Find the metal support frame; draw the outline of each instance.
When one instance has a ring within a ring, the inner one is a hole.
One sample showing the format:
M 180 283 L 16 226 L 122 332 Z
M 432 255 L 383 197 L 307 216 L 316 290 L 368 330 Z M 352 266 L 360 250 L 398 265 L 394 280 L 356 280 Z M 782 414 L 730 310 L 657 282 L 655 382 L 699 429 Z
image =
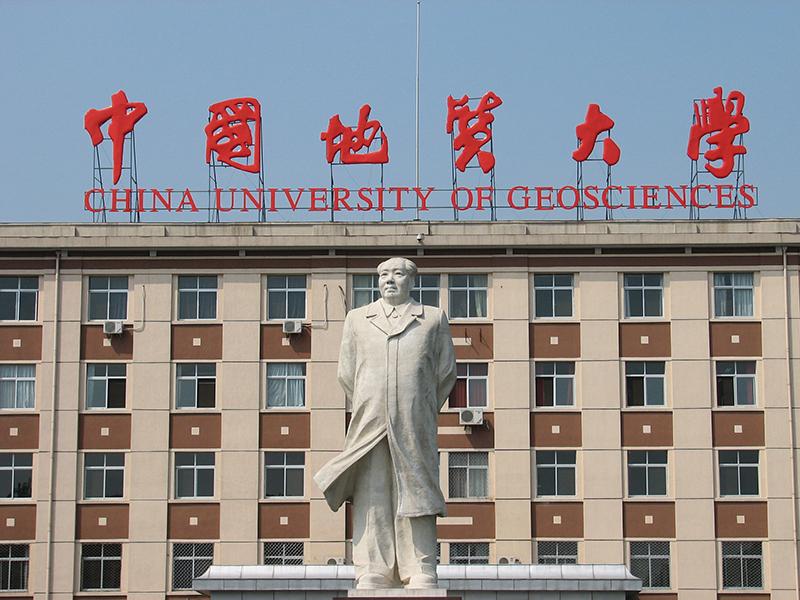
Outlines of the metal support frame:
M 135 138 L 135 134 L 133 130 L 123 138 L 123 145 L 127 142 L 128 156 L 127 166 L 123 158 L 122 172 L 128 172 L 128 185 L 126 189 L 130 189 L 132 209 L 128 216 L 131 223 L 140 223 L 141 212 L 139 208 L 138 179 Z M 113 171 L 113 166 L 104 166 L 100 152 L 100 147 L 103 142 L 111 140 L 104 135 L 99 145 L 94 146 L 92 180 L 92 189 L 105 189 L 103 183 L 103 171 Z M 107 223 L 107 209 L 104 195 L 93 192 L 91 193 L 92 217 L 92 223 Z
M 603 158 L 593 158 L 591 156 L 583 161 L 576 161 L 576 186 L 580 200 L 576 208 L 576 220 L 580 221 L 584 220 L 584 208 L 583 203 L 584 189 L 583 162 L 602 162 Z M 612 166 L 606 163 L 606 189 L 610 188 L 612 177 Z M 613 209 L 609 207 L 614 203 L 609 201 L 609 205 L 605 209 L 604 220 L 613 220 Z M 596 138 L 592 150 L 592 154 L 596 147 L 601 140 Z M 606 138 L 611 138 L 610 131 L 606 131 Z M 577 147 L 581 145 L 581 140 L 577 139 Z M 609 194 L 614 193 L 609 190 Z
M 458 170 L 456 167 L 456 151 L 454 145 L 454 140 L 456 135 L 455 128 L 451 133 L 451 144 L 450 142 L 451 156 L 452 190 L 455 195 L 458 186 Z M 495 173 L 495 167 L 493 166 L 488 174 L 491 193 L 490 220 L 496 222 Z M 493 144 L 494 140 L 492 124 L 490 121 L 487 126 L 491 134 L 489 138 L 489 151 L 494 156 Z M 459 220 L 458 215 L 459 211 L 454 204 L 453 211 L 455 221 Z M 480 164 L 469 164 L 464 168 L 471 169 L 480 168 Z M 468 97 L 468 102 L 480 101 L 483 97 Z
M 335 222 L 335 215 L 333 197 L 333 192 L 335 185 L 334 166 L 343 166 L 346 164 L 340 161 L 329 162 L 330 176 L 330 222 Z M 366 153 L 370 153 L 373 143 L 377 140 L 383 140 L 383 128 L 381 124 L 378 128 L 375 135 L 369 145 L 367 145 Z M 358 164 L 379 164 L 380 168 L 380 188 L 384 188 L 384 163 L 355 163 Z M 384 209 L 381 205 L 380 216 L 380 221 L 383 222 L 384 218 Z M 339 155 L 341 159 L 341 151 Z M 355 165 L 347 165 L 351 166 Z
M 216 152 L 212 151 L 208 172 L 208 217 L 207 219 L 209 223 L 220 223 L 220 212 L 215 202 L 215 191 L 218 187 L 218 176 L 217 169 L 233 169 L 245 173 L 244 171 L 218 161 L 216 158 Z M 252 175 L 257 176 L 258 182 L 257 190 L 260 208 L 258 218 L 258 222 L 262 223 L 266 221 L 265 187 L 264 166 L 263 141 L 263 133 L 261 117 L 259 113 L 258 122 L 259 131 L 262 131 L 261 139 L 259 139 L 259 146 L 260 168 L 258 173 Z M 209 112 L 208 122 L 210 122 L 213 114 Z

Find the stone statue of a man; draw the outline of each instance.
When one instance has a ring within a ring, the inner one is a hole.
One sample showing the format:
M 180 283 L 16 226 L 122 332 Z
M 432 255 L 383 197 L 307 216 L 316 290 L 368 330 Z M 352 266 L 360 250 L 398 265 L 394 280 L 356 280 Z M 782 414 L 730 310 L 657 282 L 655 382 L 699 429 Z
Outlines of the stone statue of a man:
M 342 452 L 318 471 L 314 478 L 334 511 L 351 498 L 353 510 L 353 557 L 358 589 L 372 589 L 392 587 L 436 588 L 436 515 L 445 515 L 445 503 L 439 484 L 437 433 L 437 415 L 452 389 L 456 375 L 455 355 L 447 318 L 442 309 L 422 305 L 409 297 L 417 269 L 415 263 L 403 258 L 392 258 L 378 265 L 380 299 L 366 306 L 349 311 L 345 321 L 338 370 L 338 379 L 352 403 L 352 416 Z

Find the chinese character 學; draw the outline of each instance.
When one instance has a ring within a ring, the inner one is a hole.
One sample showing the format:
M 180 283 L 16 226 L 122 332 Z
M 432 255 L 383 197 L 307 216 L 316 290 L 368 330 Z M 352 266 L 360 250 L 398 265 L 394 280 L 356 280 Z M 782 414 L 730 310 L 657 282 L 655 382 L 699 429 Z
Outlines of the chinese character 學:
M 209 121 L 204 129 L 207 137 L 206 148 L 206 162 L 211 163 L 211 152 L 215 152 L 220 162 L 236 169 L 251 173 L 259 173 L 261 166 L 261 105 L 255 98 L 234 98 L 212 104 L 209 108 Z M 254 133 L 251 128 L 254 124 Z M 252 157 L 252 161 L 246 160 Z
M 101 109 L 91 109 L 86 112 L 84 119 L 84 127 L 89 134 L 94 146 L 98 146 L 103 140 L 103 134 L 100 127 L 107 121 L 112 121 L 108 127 L 108 136 L 113 146 L 113 184 L 117 183 L 121 174 L 123 158 L 124 139 L 127 134 L 132 132 L 136 123 L 147 114 L 148 110 L 144 103 L 138 102 L 129 102 L 124 91 L 121 90 L 111 96 L 112 106 Z
M 573 159 L 578 162 L 582 162 L 588 159 L 594 148 L 599 134 L 605 131 L 609 131 L 609 136 L 603 140 L 602 160 L 610 166 L 616 165 L 620 158 L 620 149 L 610 136 L 610 131 L 614 126 L 614 121 L 609 117 L 600 111 L 599 105 L 593 103 L 588 105 L 585 121 L 576 127 L 576 135 L 579 141 L 579 146 L 572 154 Z
M 332 164 L 338 152 L 341 164 L 383 164 L 388 163 L 388 140 L 379 121 L 369 119 L 371 108 L 369 104 L 365 104 L 360 108 L 358 123 L 355 129 L 343 125 L 338 114 L 330 118 L 327 130 L 320 134 L 320 139 L 326 142 L 326 161 Z M 380 131 L 381 146 L 376 150 L 358 153 L 362 150 L 369 148 Z
M 687 154 L 693 160 L 698 160 L 700 143 L 703 136 L 708 135 L 707 142 L 711 147 L 703 155 L 707 161 L 706 170 L 717 178 L 727 177 L 733 171 L 735 155 L 746 154 L 746 146 L 734 144 L 735 136 L 748 132 L 750 128 L 749 121 L 742 113 L 746 99 L 740 91 L 732 90 L 723 104 L 722 87 L 715 87 L 713 97 L 694 102 L 694 120 L 690 132 Z M 712 165 L 711 161 L 721 160 L 720 165 Z
M 495 120 L 490 111 L 502 105 L 502 101 L 494 92 L 488 91 L 481 99 L 476 110 L 471 110 L 468 104 L 469 98 L 465 94 L 461 99 L 457 100 L 450 95 L 447 100 L 448 113 L 447 117 L 446 132 L 452 134 L 454 122 L 458 123 L 457 133 L 453 140 L 453 147 L 455 151 L 463 150 L 456 160 L 455 165 L 463 173 L 470 161 L 477 156 L 479 166 L 485 174 L 494 168 L 495 158 L 491 151 L 480 150 L 483 146 L 491 141 L 492 135 L 490 124 Z

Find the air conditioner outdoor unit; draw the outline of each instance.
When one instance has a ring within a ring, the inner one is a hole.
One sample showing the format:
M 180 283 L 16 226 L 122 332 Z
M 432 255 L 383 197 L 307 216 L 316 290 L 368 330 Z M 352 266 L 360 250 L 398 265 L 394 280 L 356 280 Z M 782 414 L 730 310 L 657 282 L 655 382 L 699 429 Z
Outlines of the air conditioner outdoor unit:
M 103 321 L 103 331 L 104 335 L 108 336 L 115 335 L 121 335 L 123 332 L 123 321 Z
M 294 334 L 298 334 L 302 332 L 302 321 L 296 320 L 290 320 L 288 321 L 284 321 L 282 326 L 282 330 L 284 334 L 290 335 Z
M 459 410 L 459 424 L 466 426 L 483 425 L 483 409 L 467 408 Z
M 331 557 L 327 559 L 326 564 L 331 566 L 336 565 L 344 565 L 345 563 L 345 558 L 341 557 Z

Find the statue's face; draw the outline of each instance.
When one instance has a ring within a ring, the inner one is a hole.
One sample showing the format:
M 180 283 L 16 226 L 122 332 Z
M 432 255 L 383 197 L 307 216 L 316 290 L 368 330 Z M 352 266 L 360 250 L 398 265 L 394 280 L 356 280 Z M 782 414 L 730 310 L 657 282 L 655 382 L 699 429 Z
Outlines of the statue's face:
M 401 304 L 407 302 L 410 296 L 412 281 L 410 274 L 406 269 L 404 261 L 400 260 L 389 260 L 383 267 L 379 274 L 379 289 L 383 299 L 392 304 Z

